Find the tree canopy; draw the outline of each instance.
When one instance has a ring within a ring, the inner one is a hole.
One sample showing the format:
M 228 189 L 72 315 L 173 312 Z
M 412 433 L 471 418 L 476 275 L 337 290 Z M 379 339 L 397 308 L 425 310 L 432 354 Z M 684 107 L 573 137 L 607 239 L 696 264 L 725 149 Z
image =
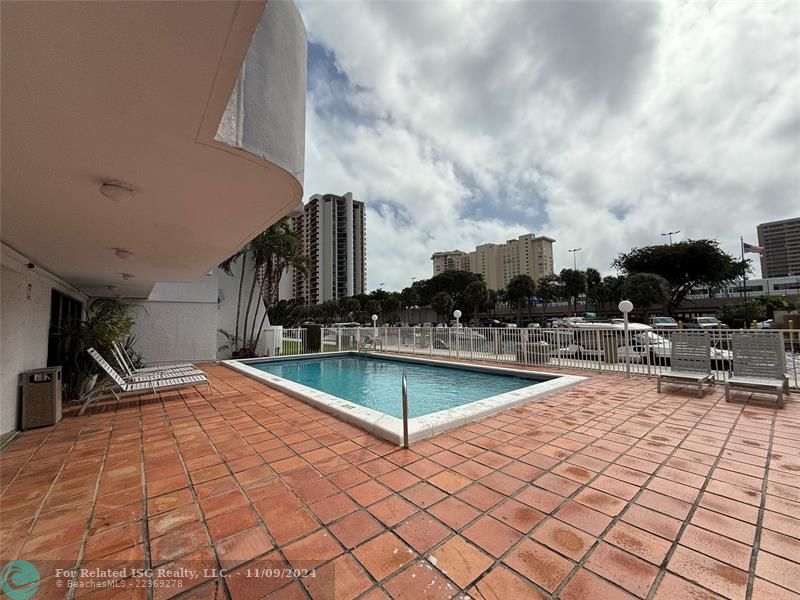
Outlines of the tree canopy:
M 510 280 L 506 288 L 506 295 L 509 302 L 516 303 L 517 307 L 518 319 L 521 318 L 522 308 L 523 303 L 528 302 L 535 292 L 535 283 L 530 276 L 523 274 L 514 277 Z
M 453 299 L 451 295 L 444 291 L 440 291 L 435 294 L 432 299 L 430 304 L 436 313 L 438 317 L 444 316 L 445 321 L 449 317 L 449 313 L 453 306 Z
M 446 292 L 457 306 L 466 306 L 464 293 L 468 285 L 476 281 L 483 281 L 482 275 L 466 271 L 458 271 L 454 270 L 441 273 L 429 279 L 415 282 L 411 287 L 418 292 L 419 302 L 422 306 L 431 304 L 434 296 L 440 292 Z
M 479 317 L 480 310 L 488 303 L 489 296 L 486 284 L 481 280 L 471 282 L 465 289 L 463 296 L 465 302 L 466 302 L 465 306 L 473 310 L 473 314 L 476 319 Z
M 618 256 L 612 265 L 628 275 L 639 273 L 651 273 L 659 275 L 667 281 L 669 286 L 669 295 L 667 301 L 667 311 L 672 312 L 680 305 L 692 288 L 699 287 L 718 288 L 743 276 L 749 269 L 749 260 L 741 261 L 721 250 L 715 240 L 700 239 L 683 241 L 672 244 L 666 244 L 635 248 Z
M 643 309 L 652 305 L 662 305 L 667 298 L 669 284 L 664 278 L 659 275 L 648 273 L 636 273 L 627 278 L 623 286 L 624 294 L 627 299 L 631 301 L 636 309 Z
M 562 283 L 565 295 L 570 298 L 573 304 L 573 311 L 576 312 L 577 308 L 577 301 L 579 296 L 587 291 L 587 274 L 579 270 L 566 268 L 561 270 L 559 276 Z

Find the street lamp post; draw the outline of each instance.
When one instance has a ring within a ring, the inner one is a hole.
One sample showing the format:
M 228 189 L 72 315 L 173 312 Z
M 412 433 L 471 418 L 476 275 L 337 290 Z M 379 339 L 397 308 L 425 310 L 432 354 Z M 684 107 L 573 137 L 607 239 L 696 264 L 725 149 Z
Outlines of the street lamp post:
M 629 328 L 628 314 L 633 310 L 633 304 L 628 300 L 624 300 L 619 303 L 618 308 L 623 314 L 624 320 L 624 340 L 626 372 L 626 376 L 630 378 L 630 351 Z
M 663 233 L 661 233 L 661 235 L 669 238 L 669 243 L 671 246 L 672 242 L 672 235 L 674 235 L 680 233 L 680 230 L 674 230 L 676 231 L 671 231 Z
M 377 338 L 377 324 L 378 316 L 375 314 L 371 315 L 371 319 L 373 323 L 373 338 Z
M 573 254 L 573 270 L 577 270 L 577 268 L 576 255 L 578 251 L 582 250 L 582 248 L 572 248 L 574 249 L 569 249 L 568 252 Z
M 456 346 L 456 354 L 457 358 L 460 358 L 460 345 L 461 345 L 459 336 L 460 318 L 462 316 L 462 312 L 458 309 L 457 309 L 452 313 L 456 321 L 456 330 L 455 334 Z M 449 341 L 453 340 L 452 339 L 452 333 L 448 329 L 449 335 Z M 452 341 L 450 345 L 452 346 Z

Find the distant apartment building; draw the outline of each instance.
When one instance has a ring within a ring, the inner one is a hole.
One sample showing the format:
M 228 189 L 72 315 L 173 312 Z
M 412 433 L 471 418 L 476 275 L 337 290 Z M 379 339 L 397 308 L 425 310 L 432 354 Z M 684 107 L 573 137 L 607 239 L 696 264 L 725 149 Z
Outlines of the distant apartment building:
M 477 246 L 475 250 L 468 253 L 458 250 L 434 253 L 431 258 L 433 263 L 433 275 L 450 270 L 466 270 L 481 274 L 489 289 L 503 289 L 515 275 L 527 274 L 535 280 L 554 272 L 552 245 L 556 240 L 545 236 L 536 236 L 532 234 L 526 234 L 502 244 L 487 243 Z
M 333 299 L 338 299 L 364 293 L 366 286 L 365 213 L 364 202 L 353 199 L 352 193 L 348 192 L 342 196 L 330 194 L 312 196 L 303 209 L 292 217 L 292 224 L 295 231 L 299 232 L 304 241 L 305 253 L 309 260 L 309 272 L 307 276 L 291 268 L 281 281 L 280 298 L 285 299 L 301 299 L 307 304 L 317 304 Z
M 451 251 L 435 252 L 431 258 L 433 262 L 433 276 L 446 271 L 458 270 L 465 271 L 470 271 L 470 258 L 468 253 L 458 250 Z
M 759 244 L 764 250 L 761 256 L 762 277 L 767 278 L 794 276 L 800 275 L 800 217 L 789 219 L 759 224 L 757 228 Z

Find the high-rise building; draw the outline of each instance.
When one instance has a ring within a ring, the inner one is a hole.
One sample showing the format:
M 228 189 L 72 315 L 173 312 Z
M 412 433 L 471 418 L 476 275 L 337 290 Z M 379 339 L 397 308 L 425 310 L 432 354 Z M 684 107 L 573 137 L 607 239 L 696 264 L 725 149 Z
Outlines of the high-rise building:
M 764 249 L 761 259 L 762 278 L 768 278 L 794 276 L 800 275 L 800 217 L 789 219 L 759 224 L 757 228 L 759 245 Z
M 431 258 L 433 262 L 433 275 L 450 270 L 466 270 L 481 274 L 489 289 L 503 289 L 515 275 L 526 274 L 535 280 L 554 272 L 552 243 L 556 240 L 545 236 L 536 236 L 532 234 L 526 234 L 502 244 L 488 243 L 477 246 L 475 250 L 468 253 L 458 250 L 434 253 Z
M 433 261 L 433 276 L 446 271 L 457 270 L 470 271 L 469 255 L 465 252 L 458 250 L 451 251 L 435 252 L 430 259 Z
M 292 217 L 293 228 L 303 237 L 305 254 L 309 260 L 307 276 L 291 268 L 282 281 L 281 299 L 299 298 L 308 304 L 317 304 L 333 299 L 338 299 L 364 293 L 366 286 L 365 212 L 364 203 L 353 199 L 352 193 L 348 192 L 342 196 L 330 194 L 312 196 L 301 212 Z

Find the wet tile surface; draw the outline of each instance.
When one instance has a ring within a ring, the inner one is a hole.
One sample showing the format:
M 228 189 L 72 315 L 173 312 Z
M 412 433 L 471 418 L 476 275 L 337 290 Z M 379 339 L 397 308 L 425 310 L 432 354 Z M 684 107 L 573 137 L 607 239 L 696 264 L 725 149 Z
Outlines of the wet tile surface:
M 119 587 L 104 590 L 87 586 L 96 576 L 76 577 L 75 598 L 190 598 L 452 598 L 464 593 L 474 598 L 743 599 L 800 599 L 795 588 L 800 574 L 800 404 L 792 393 L 782 411 L 758 402 L 725 403 L 717 389 L 698 400 L 691 389 L 672 388 L 658 396 L 653 380 L 592 373 L 584 384 L 480 420 L 402 450 L 318 410 L 219 365 L 207 365 L 214 393 L 190 391 L 102 406 L 86 417 L 66 417 L 57 427 L 24 432 L 0 454 L 0 560 L 24 559 L 38 564 L 46 597 L 66 597 L 55 576 L 57 568 L 121 566 L 170 569 L 171 574 L 117 576 Z

